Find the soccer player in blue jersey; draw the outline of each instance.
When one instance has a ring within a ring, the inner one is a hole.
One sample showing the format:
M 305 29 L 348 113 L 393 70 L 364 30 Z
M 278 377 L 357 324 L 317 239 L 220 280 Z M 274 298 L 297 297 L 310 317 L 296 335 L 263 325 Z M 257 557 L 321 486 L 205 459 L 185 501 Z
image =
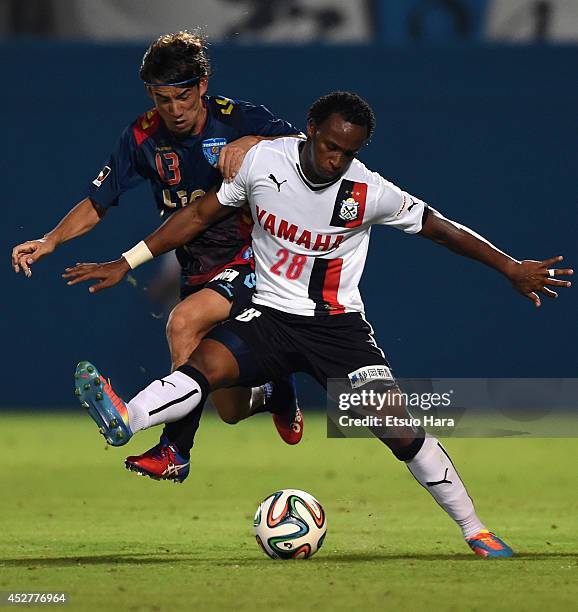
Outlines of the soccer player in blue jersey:
M 247 151 L 262 139 L 299 134 L 298 130 L 289 123 L 272 115 L 265 107 L 238 100 L 207 95 L 210 66 L 204 39 L 195 33 L 180 32 L 162 36 L 150 45 L 143 58 L 140 76 L 155 107 L 141 115 L 123 131 L 112 153 L 97 176 L 88 187 L 86 196 L 43 238 L 22 243 L 13 249 L 12 262 L 15 271 L 31 276 L 31 266 L 58 246 L 93 229 L 112 206 L 118 205 L 120 196 L 143 181 L 149 181 L 157 207 L 163 220 L 180 208 L 190 205 L 225 180 L 233 179 Z M 181 267 L 181 302 L 171 313 L 166 327 L 173 369 L 183 364 L 205 334 L 218 323 L 246 307 L 250 302 L 255 280 L 250 239 L 252 224 L 250 215 L 242 210 L 212 225 L 200 236 L 175 251 Z M 297 405 L 291 378 L 253 389 L 225 389 L 213 394 L 213 400 L 222 418 L 231 422 L 239 404 L 251 403 L 252 412 L 274 410 L 273 419 L 282 438 L 290 444 L 299 442 L 302 432 L 302 417 Z M 190 417 L 178 423 L 168 423 L 158 444 L 142 455 L 127 458 L 126 467 L 153 477 L 182 482 L 189 473 L 189 453 L 199 419 Z

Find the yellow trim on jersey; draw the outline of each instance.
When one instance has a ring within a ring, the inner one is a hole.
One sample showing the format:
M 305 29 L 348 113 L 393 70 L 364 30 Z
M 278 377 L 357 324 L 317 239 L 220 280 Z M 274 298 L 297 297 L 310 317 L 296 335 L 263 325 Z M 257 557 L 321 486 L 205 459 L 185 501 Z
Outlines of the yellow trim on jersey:
M 225 97 L 218 97 L 214 99 L 216 103 L 222 106 L 225 106 L 225 108 L 221 108 L 220 110 L 223 115 L 230 115 L 234 107 L 232 100 Z

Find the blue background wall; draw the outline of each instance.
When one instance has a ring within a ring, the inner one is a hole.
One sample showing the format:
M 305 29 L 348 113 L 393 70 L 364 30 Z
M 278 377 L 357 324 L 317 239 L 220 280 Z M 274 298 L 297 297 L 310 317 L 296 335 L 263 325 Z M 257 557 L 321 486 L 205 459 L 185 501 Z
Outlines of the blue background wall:
M 578 218 L 575 196 L 578 92 L 575 83 L 577 48 L 440 48 L 423 50 L 380 47 L 328 47 L 284 48 L 214 47 L 211 92 L 260 102 L 302 127 L 308 105 L 320 95 L 334 89 L 351 89 L 369 99 L 378 119 L 376 135 L 360 159 L 394 182 L 421 197 L 451 217 L 469 225 L 518 258 L 544 258 L 562 253 L 576 267 Z M 4 144 L 1 157 L 3 215 L 0 233 L 5 263 L 2 269 L 2 312 L 3 382 L 0 403 L 5 406 L 73 406 L 71 374 L 78 359 L 89 358 L 101 366 L 126 396 L 169 369 L 163 322 L 153 318 L 143 287 L 154 269 L 137 269 L 138 288 L 126 284 L 92 297 L 84 286 L 68 288 L 59 275 L 72 262 L 113 259 L 152 230 L 159 221 L 146 186 L 128 195 L 92 234 L 62 246 L 57 253 L 36 265 L 31 280 L 10 271 L 9 252 L 14 244 L 43 235 L 84 193 L 85 187 L 96 175 L 123 126 L 150 106 L 136 74 L 144 47 L 27 43 L 0 44 L 0 66 L 3 82 L 0 106 Z M 460 258 L 424 240 L 377 227 L 362 285 L 368 317 L 399 376 L 576 377 L 577 289 L 565 290 L 555 304 L 544 297 L 541 310 L 511 290 L 504 278 L 478 264 Z M 308 385 L 303 394 L 312 401 Z

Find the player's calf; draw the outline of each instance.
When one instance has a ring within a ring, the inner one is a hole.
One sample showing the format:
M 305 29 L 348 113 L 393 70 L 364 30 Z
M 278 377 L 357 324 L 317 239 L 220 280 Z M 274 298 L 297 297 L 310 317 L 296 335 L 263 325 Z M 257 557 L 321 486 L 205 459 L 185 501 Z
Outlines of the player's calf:
M 81 386 L 76 388 L 76 393 L 111 444 L 120 445 L 126 443 L 135 432 L 158 424 L 176 421 L 194 411 L 197 416 L 197 427 L 204 402 L 211 389 L 211 385 L 218 388 L 235 382 L 235 371 L 238 375 L 237 364 L 230 352 L 220 343 L 213 341 L 204 341 L 191 357 L 188 363 L 166 377 L 154 381 L 127 403 L 116 396 L 109 385 L 92 364 L 83 361 L 79 365 L 75 377 L 79 380 L 87 379 Z M 204 372 L 196 368 L 196 364 L 204 364 Z M 102 388 L 103 394 L 96 390 Z
M 512 556 L 512 550 L 495 536 L 488 531 L 477 515 L 472 501 L 448 453 L 437 439 L 427 435 L 422 428 L 414 428 L 406 423 L 412 423 L 404 402 L 396 401 L 404 396 L 395 385 L 380 392 L 388 396 L 388 401 L 380 403 L 388 409 L 387 413 L 398 418 L 399 426 L 372 429 L 372 433 L 388 446 L 398 460 L 405 462 L 414 477 L 432 496 L 460 528 L 466 541 L 475 553 L 488 558 Z M 364 414 L 371 414 L 375 409 L 374 405 L 368 404 L 360 407 Z
M 119 446 L 126 444 L 136 431 L 162 423 L 180 419 L 199 407 L 197 422 L 205 399 L 209 391 L 208 384 L 202 373 L 189 366 L 184 366 L 179 370 L 164 378 L 156 380 L 127 403 L 117 396 L 110 384 L 90 362 L 83 361 L 78 364 L 75 374 L 75 393 L 82 405 L 88 412 L 109 444 Z
M 259 413 L 270 412 L 272 416 L 274 424 L 281 438 L 288 444 L 293 445 L 301 441 L 303 430 L 303 415 L 298 405 L 294 373 L 252 389 L 221 389 L 213 393 L 211 398 L 222 420 L 228 424 L 236 424 L 242 420 Z M 247 394 L 241 394 L 243 390 Z
M 413 442 L 394 451 L 395 456 L 400 460 L 405 462 L 408 468 L 417 481 L 428 491 L 439 505 L 455 522 L 461 530 L 464 538 L 475 554 L 488 558 L 501 558 L 513 556 L 512 549 L 494 534 L 488 531 L 477 515 L 473 503 L 464 484 L 446 450 L 436 438 L 425 435 L 416 436 Z
M 133 432 L 149 428 L 156 425 L 180 420 L 195 410 L 196 421 L 193 432 L 196 432 L 204 403 L 210 391 L 209 384 L 203 373 L 192 366 L 184 365 L 174 372 L 160 379 L 155 380 L 128 402 L 127 406 L 130 426 Z
M 284 378 L 273 381 L 252 390 L 251 405 L 249 416 L 263 412 L 270 412 L 275 426 L 281 438 L 289 445 L 295 445 L 301 441 L 303 433 L 304 422 L 302 413 L 298 405 L 295 375 L 290 374 Z

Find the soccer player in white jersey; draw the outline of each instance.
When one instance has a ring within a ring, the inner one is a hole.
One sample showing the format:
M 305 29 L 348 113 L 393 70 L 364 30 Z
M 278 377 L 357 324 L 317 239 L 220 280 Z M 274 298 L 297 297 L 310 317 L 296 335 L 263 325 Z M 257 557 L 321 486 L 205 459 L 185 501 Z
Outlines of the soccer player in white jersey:
M 573 274 L 573 270 L 555 268 L 561 256 L 541 261 L 519 261 L 501 251 L 469 229 L 442 216 L 439 212 L 366 168 L 355 156 L 371 135 L 374 125 L 373 113 L 367 103 L 353 93 L 336 92 L 316 100 L 309 112 L 306 142 L 288 138 L 258 144 L 249 151 L 235 180 L 204 196 L 197 204 L 175 213 L 164 225 L 113 263 L 77 265 L 65 274 L 74 283 L 99 278 L 94 290 L 113 286 L 132 268 L 191 239 L 211 224 L 248 202 L 254 221 L 253 237 L 257 282 L 252 307 L 209 332 L 187 362 L 173 373 L 155 381 L 125 404 L 91 363 L 80 362 L 75 375 L 80 400 L 111 445 L 124 445 L 138 430 L 177 420 L 201 407 L 210 391 L 234 385 L 255 385 L 291 372 L 307 372 L 325 387 L 329 378 L 348 380 L 356 388 L 360 380 L 386 392 L 396 386 L 387 361 L 373 339 L 372 330 L 363 315 L 363 305 L 358 288 L 365 261 L 372 224 L 387 225 L 431 239 L 461 255 L 477 259 L 508 277 L 515 289 L 540 306 L 539 293 L 555 298 L 554 288 L 571 286 L 569 282 L 554 277 Z M 489 558 L 512 556 L 511 548 L 486 528 L 477 515 L 472 501 L 448 454 L 437 439 L 403 424 L 387 433 L 374 433 L 410 471 L 460 528 L 467 543 L 476 554 Z M 396 403 L 386 406 L 392 416 L 408 417 L 405 407 Z

